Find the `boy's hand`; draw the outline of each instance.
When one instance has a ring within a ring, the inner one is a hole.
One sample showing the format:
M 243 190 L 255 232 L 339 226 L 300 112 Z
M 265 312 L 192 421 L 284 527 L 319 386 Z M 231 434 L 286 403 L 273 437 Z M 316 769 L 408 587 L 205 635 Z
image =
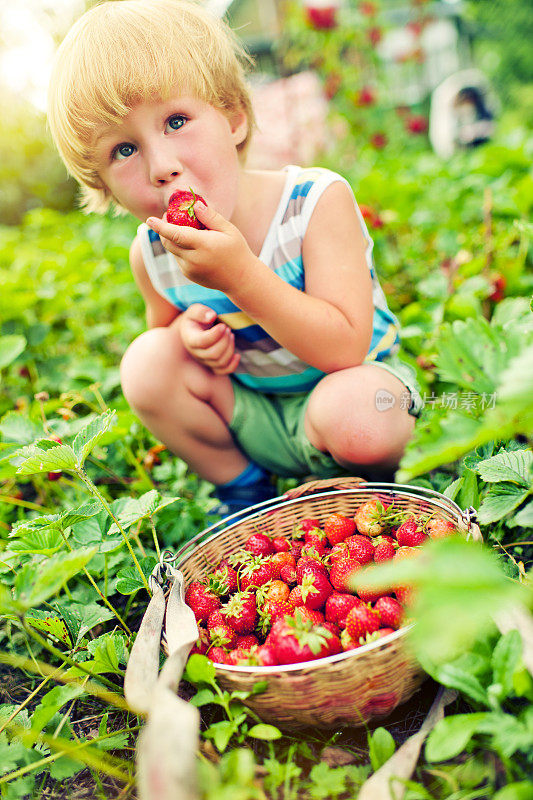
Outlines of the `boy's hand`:
M 180 315 L 180 331 L 183 344 L 189 354 L 197 361 L 210 369 L 216 374 L 224 375 L 234 372 L 240 360 L 240 355 L 235 353 L 234 342 L 234 335 L 225 323 L 216 323 L 216 313 L 210 308 L 201 304 L 193 304 Z
M 255 258 L 244 237 L 236 227 L 213 209 L 198 201 L 194 204 L 194 212 L 198 220 L 204 224 L 207 230 L 199 230 L 190 227 L 173 225 L 166 220 L 166 214 L 162 219 L 151 217 L 147 219 L 147 224 L 160 235 L 164 247 L 176 256 L 183 274 L 193 282 L 231 295 L 232 288 L 240 286 L 247 268 Z

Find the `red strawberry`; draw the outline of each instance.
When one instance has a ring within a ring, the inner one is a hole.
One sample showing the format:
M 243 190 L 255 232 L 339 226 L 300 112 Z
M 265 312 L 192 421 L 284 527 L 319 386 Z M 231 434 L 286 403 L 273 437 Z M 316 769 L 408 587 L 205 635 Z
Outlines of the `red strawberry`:
M 63 472 L 59 471 L 55 471 L 53 472 L 48 472 L 47 475 L 47 479 L 52 482 L 57 481 L 61 478 Z
M 228 622 L 224 621 L 225 622 L 212 625 L 209 629 L 210 640 L 213 644 L 228 648 L 235 647 L 238 635 Z
M 357 96 L 356 101 L 357 105 L 362 106 L 370 106 L 374 104 L 376 99 L 374 90 L 367 86 L 362 87 Z
M 255 627 L 257 616 L 256 599 L 253 593 L 249 592 L 241 592 L 233 595 L 223 608 L 227 620 L 231 626 L 237 633 L 242 634 L 252 633 Z
M 396 632 L 394 628 L 386 627 L 378 629 L 373 635 L 377 637 L 378 638 L 382 638 Z
M 359 580 L 356 585 L 356 591 L 359 598 L 366 603 L 374 602 L 392 590 L 392 588 L 385 588 L 377 589 L 366 585 Z
M 299 607 L 304 605 L 304 602 L 302 592 L 302 586 L 298 585 L 291 590 L 289 595 L 288 602 L 292 604 L 294 608 L 295 607 Z
M 333 546 L 329 554 L 329 559 L 332 564 L 341 559 L 345 559 L 350 557 L 350 553 L 346 542 L 340 542 Z
M 280 569 L 280 578 L 289 585 L 296 584 L 297 580 L 297 575 L 295 567 L 291 566 L 287 564 Z
M 281 621 L 281 625 L 276 629 L 271 642 L 277 659 L 280 664 L 287 664 L 313 660 L 340 652 L 342 648 L 340 640 L 329 631 L 321 626 L 314 625 L 311 620 L 302 618 L 296 611 L 295 616 Z
M 357 528 L 353 519 L 341 514 L 331 514 L 326 520 L 324 524 L 324 531 L 331 545 L 335 545 L 343 541 L 354 533 Z
M 334 623 L 341 628 L 345 628 L 346 618 L 350 610 L 357 605 L 360 605 L 362 601 L 358 598 L 352 595 L 338 592 L 333 592 L 327 599 L 325 607 L 325 617 L 327 621 Z
M 241 568 L 240 573 L 240 586 L 243 591 L 252 588 L 258 588 L 273 578 L 273 570 L 271 564 L 263 558 L 258 556 L 253 558 L 252 562 Z
M 347 630 L 343 629 L 340 636 L 341 644 L 343 651 L 348 651 L 354 649 L 356 649 L 361 646 L 360 642 L 352 639 Z
M 290 551 L 290 541 L 286 537 L 282 536 L 272 537 L 272 545 L 275 553 L 286 552 Z
M 505 290 L 507 282 L 505 276 L 499 273 L 497 273 L 491 276 L 491 292 L 488 297 L 488 299 L 496 303 L 502 300 L 505 295 Z
M 290 552 L 293 554 L 296 559 L 300 558 L 301 554 L 304 544 L 302 541 L 296 541 L 296 540 L 291 542 Z
M 306 620 L 310 620 L 315 625 L 320 625 L 324 620 L 324 615 L 320 611 L 312 609 L 302 605 L 302 606 L 297 607 L 293 610 L 292 615 L 293 617 L 297 612 L 300 617 Z
M 428 122 L 427 118 L 423 115 L 413 115 L 408 117 L 406 123 L 406 127 L 409 132 L 413 134 L 421 134 L 426 132 L 428 128 Z
M 259 666 L 274 666 L 278 664 L 275 654 L 274 649 L 271 645 L 265 643 L 257 649 L 253 655 Z
M 374 546 L 368 537 L 358 534 L 356 534 L 349 537 L 345 540 L 349 550 L 350 558 L 355 558 L 361 565 L 368 563 L 373 560 L 374 554 Z
M 247 540 L 245 544 L 246 549 L 255 556 L 266 556 L 272 554 L 274 551 L 270 538 L 265 534 L 259 532 L 251 535 Z
M 218 596 L 214 595 L 205 585 L 195 580 L 189 587 L 185 596 L 185 601 L 193 611 L 197 622 L 206 621 L 211 613 L 221 607 L 221 602 Z
M 301 550 L 301 557 L 307 557 L 314 558 L 318 560 L 325 556 L 327 549 L 327 540 L 322 541 L 315 539 L 312 543 L 308 544 L 304 544 Z
M 202 231 L 206 227 L 196 217 L 193 206 L 197 200 L 202 202 L 206 205 L 205 201 L 199 194 L 198 196 L 192 191 L 176 191 L 171 195 L 166 213 L 167 221 L 175 225 L 192 227 Z
M 317 4 L 317 6 L 307 5 L 305 9 L 307 20 L 310 25 L 317 30 L 325 30 L 334 28 L 337 24 L 337 6 L 333 3 L 330 5 Z
M 389 596 L 381 596 L 374 605 L 374 610 L 378 612 L 382 625 L 388 627 L 395 629 L 401 627 L 404 616 L 404 609 L 397 600 Z
M 316 529 L 320 529 L 321 525 L 320 521 L 316 518 L 303 518 L 299 523 L 295 530 L 295 535 L 300 536 L 311 530 Z
M 376 546 L 374 552 L 374 560 L 376 563 L 392 559 L 394 557 L 395 551 L 394 545 L 388 541 L 383 541 Z
M 322 607 L 333 590 L 331 585 L 325 574 L 321 573 L 308 573 L 304 574 L 300 586 L 303 603 L 306 607 L 313 609 L 318 609 Z
M 316 558 L 306 556 L 302 556 L 298 561 L 296 565 L 296 571 L 297 579 L 300 583 L 305 574 L 316 574 L 320 573 L 327 576 L 327 569 L 323 563 Z
M 222 647 L 218 646 L 214 646 L 206 653 L 207 657 L 211 659 L 215 663 L 227 664 L 229 663 L 227 651 Z
M 457 532 L 453 523 L 440 517 L 434 517 L 429 519 L 425 527 L 431 539 L 437 539 L 444 538 Z
M 236 647 L 229 652 L 227 658 L 227 663 L 234 666 L 246 664 L 248 663 L 249 654 L 249 650 L 241 647 Z
M 399 545 L 413 547 L 420 545 L 428 538 L 421 528 L 418 527 L 418 523 L 415 517 L 411 516 L 397 529 L 396 536 Z
M 206 654 L 210 644 L 209 637 L 207 631 L 203 628 L 199 626 L 199 637 L 190 652 L 190 655 L 197 653 L 202 654 Z
M 290 615 L 295 611 L 295 606 L 288 599 L 283 601 L 268 601 L 264 607 L 264 611 L 269 615 L 272 624 L 277 619 L 286 615 Z
M 221 561 L 215 570 L 208 577 L 210 591 L 219 596 L 224 596 L 232 593 L 236 591 L 238 587 L 238 575 L 236 570 L 225 561 Z
M 368 606 L 363 603 L 351 609 L 346 618 L 346 629 L 349 635 L 353 640 L 358 641 L 361 637 L 365 637 L 367 633 L 372 633 L 380 628 L 381 623 L 379 614 Z
M 360 569 L 362 565 L 355 559 L 349 558 L 347 559 L 342 559 L 334 563 L 331 569 L 329 577 L 332 585 L 338 592 L 349 592 L 353 591 L 352 584 L 352 579 L 356 571 Z
M 321 623 L 322 628 L 323 627 L 337 637 L 340 637 L 341 631 L 339 627 L 335 624 L 333 622 L 325 621 Z
M 236 642 L 234 646 L 245 650 L 250 650 L 252 647 L 257 646 L 259 642 L 256 636 L 252 634 L 248 634 L 244 635 L 238 636 Z
M 277 579 L 281 577 L 281 568 L 287 565 L 294 568 L 296 564 L 296 560 L 291 553 L 284 551 L 280 551 L 274 553 L 269 560 L 272 568 L 273 578 Z

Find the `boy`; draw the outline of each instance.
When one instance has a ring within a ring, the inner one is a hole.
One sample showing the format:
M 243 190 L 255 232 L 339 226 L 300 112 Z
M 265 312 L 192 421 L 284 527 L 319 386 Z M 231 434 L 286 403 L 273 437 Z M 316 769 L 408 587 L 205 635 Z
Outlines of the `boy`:
M 371 263 L 372 243 L 347 181 L 329 170 L 290 167 L 277 171 L 249 170 L 244 157 L 253 127 L 253 113 L 241 63 L 244 55 L 226 26 L 197 4 L 180 0 L 123 0 L 101 4 L 83 15 L 59 48 L 50 89 L 49 118 L 54 139 L 69 170 L 82 183 L 87 210 L 105 211 L 111 203 L 142 221 L 131 249 L 131 269 L 146 303 L 148 329 L 131 344 L 121 363 L 122 386 L 128 402 L 149 430 L 197 473 L 214 484 L 228 514 L 274 495 L 270 474 L 327 477 L 343 474 L 386 475 L 395 469 L 412 431 L 421 402 L 408 368 L 391 360 L 398 345 L 397 321 L 389 311 Z M 191 188 L 206 201 L 193 207 L 205 230 L 172 225 L 164 217 L 171 194 Z

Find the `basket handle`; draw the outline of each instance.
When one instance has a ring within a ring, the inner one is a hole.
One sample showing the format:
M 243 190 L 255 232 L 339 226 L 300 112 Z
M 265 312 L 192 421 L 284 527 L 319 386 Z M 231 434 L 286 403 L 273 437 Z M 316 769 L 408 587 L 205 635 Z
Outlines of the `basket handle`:
M 319 480 L 308 481 L 284 493 L 283 497 L 290 500 L 322 492 L 326 490 L 339 490 L 352 489 L 367 483 L 364 479 L 357 477 L 350 477 L 341 477 Z

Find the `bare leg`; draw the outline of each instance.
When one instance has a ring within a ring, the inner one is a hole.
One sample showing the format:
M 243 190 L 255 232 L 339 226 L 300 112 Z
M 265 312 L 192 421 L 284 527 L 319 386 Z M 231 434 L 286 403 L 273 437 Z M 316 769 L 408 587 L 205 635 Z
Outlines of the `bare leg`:
M 359 468 L 374 475 L 389 474 L 397 468 L 405 447 L 413 432 L 415 421 L 400 401 L 401 395 L 407 391 L 403 383 L 392 374 L 381 368 L 367 364 L 326 375 L 312 393 L 306 412 L 305 429 L 310 442 L 321 451 L 330 453 L 339 464 L 355 471 Z M 382 411 L 375 398 L 378 392 L 390 393 L 394 400 Z
M 218 484 L 231 481 L 245 469 L 250 462 L 235 444 L 228 427 L 232 415 L 234 401 L 232 384 L 228 376 L 216 375 L 190 357 L 182 345 L 178 327 L 174 323 L 165 328 L 154 328 L 142 334 L 128 347 L 121 364 L 121 382 L 126 399 L 146 427 L 173 452 L 184 460 L 192 469 L 205 479 Z

